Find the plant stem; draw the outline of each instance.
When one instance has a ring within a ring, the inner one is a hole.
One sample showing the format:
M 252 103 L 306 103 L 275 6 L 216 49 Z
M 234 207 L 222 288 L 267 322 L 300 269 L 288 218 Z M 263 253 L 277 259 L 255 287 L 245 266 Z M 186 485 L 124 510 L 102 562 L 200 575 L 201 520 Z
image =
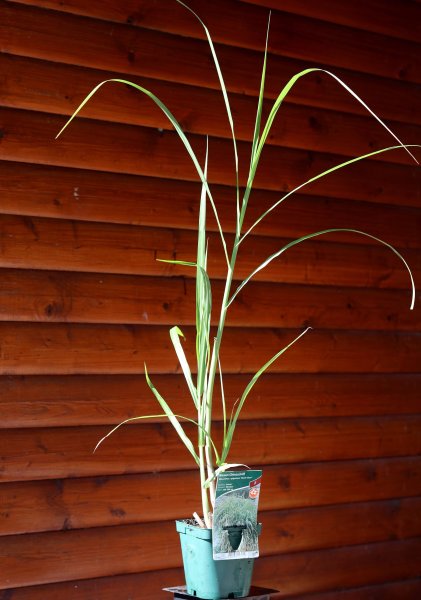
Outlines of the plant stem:
M 202 503 L 203 515 L 205 523 L 207 528 L 211 529 L 211 522 L 209 516 L 210 511 L 208 493 L 207 489 L 204 486 L 206 480 L 205 463 L 204 451 L 204 447 L 201 445 L 199 448 L 200 469 L 201 491 Z
M 212 509 L 214 509 L 216 488 L 215 483 L 215 475 L 213 462 L 212 457 L 212 449 L 208 443 L 206 443 L 205 450 L 206 461 L 207 469 L 207 474 L 208 478 L 213 478 L 210 484 L 209 489 L 209 493 Z

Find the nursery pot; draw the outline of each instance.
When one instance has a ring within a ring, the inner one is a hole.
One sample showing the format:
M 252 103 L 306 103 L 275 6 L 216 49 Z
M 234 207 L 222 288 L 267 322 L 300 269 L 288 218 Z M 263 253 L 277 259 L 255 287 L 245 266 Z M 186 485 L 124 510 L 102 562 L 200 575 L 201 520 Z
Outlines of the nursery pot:
M 227 531 L 230 544 L 233 551 L 236 551 L 240 545 L 242 538 L 243 530 L 247 528 L 245 525 L 234 525 L 230 526 L 224 526 L 222 529 Z
M 186 584 L 188 594 L 206 600 L 217 600 L 229 598 L 241 598 L 247 596 L 250 589 L 254 559 L 248 559 L 214 560 L 212 549 L 212 530 L 192 526 L 182 521 L 176 521 L 176 528 L 180 536 Z M 259 523 L 259 535 L 262 527 Z

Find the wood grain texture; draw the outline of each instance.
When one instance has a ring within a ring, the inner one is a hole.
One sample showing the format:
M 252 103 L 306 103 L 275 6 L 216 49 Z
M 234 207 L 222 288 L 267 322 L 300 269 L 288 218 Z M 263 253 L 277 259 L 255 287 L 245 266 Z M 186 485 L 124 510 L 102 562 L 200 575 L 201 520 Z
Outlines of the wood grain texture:
M 43 376 L 38 374 L 34 376 L 0 376 L 0 428 L 14 428 L 59 426 L 108 425 L 116 424 L 127 418 L 138 415 L 141 409 L 146 415 L 156 413 L 157 404 L 147 385 L 143 375 L 99 375 Z M 421 412 L 421 399 L 419 393 L 421 374 L 343 374 L 267 373 L 254 387 L 244 410 L 240 414 L 240 419 L 251 420 L 284 418 L 395 415 L 416 414 Z M 190 400 L 186 396 L 184 379 L 181 375 L 155 375 L 154 382 L 165 398 L 171 398 L 175 412 L 182 414 L 190 410 Z M 230 404 L 238 397 L 249 381 L 249 375 L 227 375 L 224 379 L 226 400 Z M 219 390 L 216 389 L 215 417 L 220 420 L 222 416 Z
M 149 128 L 83 120 L 77 120 L 57 141 L 53 140 L 65 122 L 62 118 L 41 113 L 3 108 L 0 112 L 0 128 L 3 132 L 2 143 L 3 158 L 12 161 L 84 168 L 119 173 L 178 179 L 199 182 L 199 177 L 177 134 L 173 132 L 163 132 Z M 300 192 L 356 200 L 365 200 L 419 207 L 419 170 L 411 165 L 409 156 L 407 165 L 388 164 L 373 160 L 366 160 L 349 166 L 302 188 Z M 267 146 L 263 154 L 255 180 L 255 188 L 274 191 L 282 195 L 323 172 L 343 162 L 343 157 L 294 149 Z M 209 182 L 231 186 L 235 184 L 235 174 L 231 142 L 218 138 L 210 141 Z M 244 186 L 251 145 L 245 142 L 239 142 L 240 181 Z M 205 154 L 205 141 L 201 136 L 191 135 L 188 140 L 199 158 Z M 273 164 L 282 164 L 282 170 L 273 168 Z
M 167 81 L 190 84 L 213 89 L 219 89 L 218 82 L 206 42 L 126 25 L 103 22 L 96 20 L 7 2 L 0 6 L 2 47 L 3 52 L 12 54 L 117 72 L 123 74 L 148 76 Z M 384 117 L 398 121 L 419 123 L 419 87 L 406 82 L 378 77 L 369 74 L 335 69 L 336 73 L 344 79 L 349 86 Z M 263 53 L 252 50 L 220 46 L 218 52 L 228 90 L 255 96 L 259 88 Z M 365 109 L 357 104 L 353 98 L 335 82 L 326 76 L 315 74 L 302 80 L 289 97 L 291 102 L 316 106 L 328 107 L 360 114 L 365 113 Z M 289 79 L 298 72 L 312 65 L 319 66 L 308 54 L 306 62 L 272 55 L 266 89 L 267 98 L 275 98 Z M 61 33 L 64 27 L 66 32 L 65 45 Z M 265 27 L 261 33 L 263 50 Z
M 332 590 L 346 587 L 372 585 L 384 581 L 390 582 L 390 586 L 399 586 L 417 589 L 419 569 L 418 554 L 420 550 L 420 538 L 415 538 L 401 541 L 385 542 L 341 548 L 302 552 L 262 558 L 255 563 L 255 581 L 265 586 L 270 582 L 281 590 L 280 599 L 293 597 L 299 600 L 301 595 L 311 591 Z M 114 600 L 117 594 L 125 594 L 136 600 L 165 600 L 169 595 L 161 591 L 162 585 L 174 585 L 182 581 L 182 569 L 167 569 L 136 574 L 117 575 L 95 579 L 11 589 L 0 594 L 1 600 L 6 600 L 10 590 L 15 600 L 49 600 L 74 594 L 76 588 L 80 600 L 91 600 L 97 595 L 103 600 Z M 360 569 L 349 569 L 350 564 L 365 565 Z M 393 579 L 407 579 L 397 585 Z M 388 589 L 384 584 L 382 592 Z
M 0 534 L 0 600 L 114 600 L 121 598 L 164 600 L 163 585 L 182 583 L 181 558 L 173 520 L 198 510 L 198 484 L 193 462 L 163 415 L 123 427 L 92 454 L 95 443 L 122 419 L 160 412 L 142 374 L 145 360 L 155 384 L 177 413 L 195 417 L 168 334 L 171 324 L 181 325 L 189 358 L 194 348 L 193 270 L 157 262 L 157 258 L 194 260 L 200 188 L 198 178 L 174 132 L 153 103 L 123 85 L 104 87 L 59 141 L 53 138 L 91 86 L 108 77 L 130 78 L 157 93 L 170 106 L 203 163 L 206 134 L 210 135 L 210 181 L 229 246 L 233 242 L 235 203 L 232 143 L 218 82 L 203 31 L 192 15 L 173 0 L 91 0 L 11 0 L 0 3 Z M 409 312 L 409 276 L 396 256 L 369 238 L 339 232 L 296 247 L 256 276 L 231 308 L 222 357 L 229 412 L 256 369 L 309 324 L 315 329 L 280 359 L 253 390 L 239 422 L 230 460 L 264 467 L 262 559 L 257 561 L 254 582 L 282 590 L 277 597 L 301 600 L 412 600 L 420 596 L 421 484 L 420 310 Z M 232 103 L 244 185 L 254 122 L 269 4 L 273 6 L 264 116 L 287 79 L 309 65 L 327 67 L 345 80 L 406 143 L 419 142 L 420 124 L 419 2 L 344 1 L 190 0 L 211 28 Z M 263 221 L 241 248 L 235 286 L 268 256 L 296 237 L 333 226 L 363 230 L 397 246 L 420 281 L 421 212 L 419 171 L 402 151 L 380 155 L 304 188 Z M 313 175 L 348 158 L 393 143 L 360 104 L 328 77 L 319 73 L 301 79 L 293 89 L 272 128 L 250 204 L 247 227 L 284 194 Z M 226 269 L 213 215 L 209 214 L 209 268 L 214 284 L 214 305 L 220 301 Z M 219 390 L 212 434 L 220 446 L 223 427 Z M 195 443 L 194 427 L 186 423 L 185 430 Z
M 2 484 L 2 511 L 0 515 L 0 535 L 13 535 L 46 531 L 76 529 L 184 518 L 196 509 L 199 481 L 196 471 L 183 471 L 109 477 L 59 479 Z M 407 457 L 402 458 L 298 464 L 268 467 L 264 471 L 264 490 L 258 508 L 264 511 L 378 500 L 421 495 L 421 457 Z M 36 520 L 32 513 L 36 505 Z M 166 498 L 166 504 L 162 505 L 161 498 Z
M 304 600 L 372 600 L 377 598 L 383 600 L 412 600 L 420 595 L 421 591 L 421 580 L 416 580 L 406 581 L 375 586 L 370 586 L 362 588 L 329 592 L 317 594 L 312 594 L 304 596 L 298 596 Z M 282 594 L 274 597 L 282 598 Z
M 115 323 L 119 324 L 172 325 L 179 322 L 188 325 L 195 325 L 195 280 L 181 277 L 162 278 L 64 272 L 11 270 L 3 269 L 2 274 L 3 295 L 0 299 L 0 321 L 28 321 L 78 323 Z M 236 327 L 276 327 L 291 328 L 309 325 L 317 329 L 350 329 L 355 327 L 373 330 L 409 331 L 421 328 L 421 311 L 408 311 L 408 291 L 353 289 L 250 282 L 239 295 L 229 312 L 228 325 Z M 213 305 L 217 307 L 221 305 L 224 290 L 223 281 L 215 281 L 212 286 Z M 166 290 L 166 301 L 162 303 L 162 289 Z M 213 313 L 212 324 L 217 325 L 217 314 Z M 276 296 L 277 304 L 272 303 Z
M 163 276 L 181 275 L 185 277 L 193 277 L 192 268 L 160 262 L 156 259 L 195 261 L 196 233 L 191 231 L 109 224 L 3 215 L 0 219 L 0 229 L 2 236 L 1 263 L 4 268 L 34 269 Z M 254 281 L 303 284 L 310 282 L 315 285 L 343 285 L 353 287 L 394 288 L 407 290 L 409 307 L 411 294 L 409 275 L 403 263 L 387 248 L 380 245 L 360 245 L 344 243 L 332 244 L 327 235 L 316 241 L 308 240 L 285 253 L 256 274 Z M 272 254 L 278 251 L 291 240 L 286 238 L 254 236 L 246 239 L 240 249 L 235 276 L 236 280 L 245 278 Z M 210 233 L 208 237 L 209 248 L 208 269 L 211 278 L 222 279 L 226 276 L 226 265 L 218 233 Z M 415 278 L 419 279 L 421 272 L 421 253 L 411 250 L 404 250 L 405 258 L 411 265 Z M 233 236 L 226 236 L 227 245 L 233 244 Z
M 303 552 L 282 556 L 269 557 L 262 561 L 256 563 L 256 582 L 267 584 L 271 581 L 275 582 L 274 587 L 282 590 L 281 597 L 293 597 L 318 591 L 335 589 L 335 593 L 340 589 L 410 578 L 419 576 L 420 571 L 416 556 L 411 556 L 411 552 L 419 553 L 420 539 L 416 538 L 401 543 L 397 542 L 377 543 L 361 546 L 346 547 L 333 550 L 325 550 L 317 552 Z
M 169 338 L 168 328 L 161 326 L 69 324 L 53 323 L 3 323 L 0 327 L 2 361 L 1 373 L 5 375 L 60 374 L 129 374 L 142 373 L 145 360 L 151 373 L 179 373 L 179 366 Z M 380 333 L 356 331 L 322 330 L 308 332 L 305 338 L 291 348 L 271 368 L 271 372 L 292 372 L 405 373 L 417 372 L 421 349 L 419 333 Z M 226 373 L 255 373 L 264 362 L 297 337 L 300 331 L 291 330 L 242 328 L 240 335 L 235 327 L 225 330 L 221 359 Z M 194 334 L 192 328 L 184 327 L 183 332 L 191 344 L 186 346 L 186 354 L 194 373 L 193 346 Z
M 270 41 L 269 50 L 271 54 L 303 60 L 311 56 L 314 62 L 374 74 L 399 80 L 421 82 L 421 68 L 416 44 L 408 39 L 395 39 L 391 47 L 388 37 L 334 24 L 274 10 L 271 17 Z M 143 29 L 151 29 L 196 38 L 207 39 L 200 26 L 184 8 L 169 0 L 158 4 L 152 0 L 142 2 L 141 8 L 135 0 L 122 5 L 116 0 L 106 5 L 99 0 L 91 1 L 88 6 L 81 0 L 75 0 L 66 4 L 59 0 L 23 0 L 24 3 L 60 10 L 66 10 L 71 13 L 138 26 Z M 228 44 L 237 48 L 262 50 L 264 46 L 264 36 L 267 27 L 268 11 L 257 6 L 222 0 L 213 0 L 211 7 L 206 0 L 192 0 L 189 5 L 203 20 L 211 32 L 214 42 L 220 44 Z M 278 3 L 272 8 L 279 9 L 283 6 Z M 384 61 L 383 56 L 387 52 L 388 60 Z
M 120 573 L 140 572 L 156 569 L 164 564 L 168 568 L 179 567 L 181 562 L 179 543 L 174 534 L 174 523 L 166 522 L 37 534 L 26 535 L 23 555 L 22 536 L 9 536 L 0 539 L 0 547 L 7 548 L 7 552 L 2 559 L 0 582 L 1 589 L 19 586 L 65 581 L 71 578 L 87 578 Z M 364 503 L 282 511 L 273 511 L 262 513 L 262 525 L 268 532 L 261 542 L 262 555 L 286 554 L 292 551 L 302 551 L 393 539 L 406 539 L 420 534 L 420 524 L 417 516 L 421 503 L 420 497 L 395 501 Z
M 332 153 L 353 157 L 395 144 L 395 140 L 370 115 L 360 116 L 286 103 L 283 107 L 273 125 L 267 143 L 271 146 L 280 146 Z M 77 68 L 67 65 L 4 54 L 0 56 L 0 69 L 5 82 L 0 91 L 0 103 L 5 106 L 70 116 L 90 90 L 104 79 L 104 73 L 98 70 Z M 185 132 L 226 138 L 231 136 L 227 126 L 222 95 L 219 91 L 135 77 L 131 79 L 139 85 L 154 92 L 171 110 L 181 124 Z M 173 129 L 169 121 L 148 97 L 124 85 L 107 84 L 86 107 L 81 114 L 85 117 L 167 130 Z M 256 98 L 233 93 L 230 98 L 235 121 L 236 139 L 250 142 L 253 131 Z M 392 130 L 406 143 L 415 143 L 420 137 L 421 127 L 395 122 Z M 404 151 L 377 154 L 375 160 L 408 164 L 408 156 Z M 264 119 L 268 116 L 271 104 L 267 101 L 263 108 Z M 119 73 L 107 75 L 118 78 Z
M 93 450 L 98 441 L 109 431 L 109 427 L 84 427 L 21 429 L 2 431 L 0 468 L 3 482 L 88 476 L 116 475 L 192 469 L 196 463 L 181 443 L 171 425 L 158 422 L 139 425 L 128 425 L 111 436 L 93 456 Z M 361 417 L 246 421 L 238 424 L 230 458 L 234 463 L 246 459 L 249 464 L 266 465 L 301 462 L 343 460 L 370 458 L 415 456 L 421 453 L 420 416 L 396 416 L 390 417 Z M 220 444 L 223 423 L 214 424 L 212 432 L 216 444 Z M 184 431 L 194 440 L 194 430 L 187 424 Z
M 174 229 L 195 229 L 197 225 L 199 188 L 196 183 L 101 172 L 100 174 L 86 170 L 53 167 L 0 161 L 0 189 L 2 196 L 2 212 L 6 214 L 46 217 L 84 221 L 166 227 Z M 254 231 L 259 236 L 299 237 L 313 231 L 337 227 L 348 227 L 364 231 L 368 224 L 372 234 L 401 248 L 419 248 L 421 244 L 421 212 L 418 208 L 401 207 L 373 202 L 344 200 L 297 194 L 272 213 L 270 218 L 264 219 Z M 213 193 L 218 206 L 218 212 L 225 231 L 232 233 L 235 227 L 232 189 L 225 186 L 213 186 Z M 279 193 L 255 189 L 248 210 L 247 222 L 251 225 L 263 212 L 280 199 Z M 352 244 L 377 245 L 376 241 L 354 235 L 330 234 L 330 239 L 345 240 Z M 168 203 L 168 196 L 177 196 L 177 211 L 172 210 Z M 208 231 L 215 231 L 217 226 L 212 214 L 209 214 Z
M 393 37 L 398 37 L 406 40 L 411 39 L 418 43 L 421 35 L 420 22 L 421 10 L 418 3 L 405 0 L 399 3 L 385 3 L 381 0 L 372 0 L 368 3 L 363 0 L 356 0 L 351 4 L 344 0 L 321 0 L 316 4 L 310 0 L 303 0 L 298 4 L 293 0 L 282 0 L 282 9 L 292 13 L 366 30 L 384 34 Z M 279 5 L 278 0 L 239 0 L 250 4 L 274 9 L 278 9 Z
M 182 559 L 172 522 L 146 524 L 38 534 L 25 535 L 25 559 L 20 554 L 20 536 L 8 536 L 2 540 L 4 558 L 0 557 L 2 564 L 0 588 L 64 581 L 70 577 L 84 578 L 97 577 L 100 573 L 105 575 L 153 570 L 164 564 L 168 568 L 179 567 Z M 419 536 L 421 527 L 416 517 L 421 500 L 416 498 L 397 501 L 365 503 L 324 508 L 262 513 L 262 524 L 269 531 L 261 542 L 262 556 L 267 555 L 334 547 L 340 545 L 364 543 L 368 541 L 385 541 L 392 537 L 402 539 Z M 110 554 L 108 547 L 114 547 L 115 555 Z M 398 528 L 399 534 L 393 534 Z M 36 556 L 38 560 L 29 560 Z M 332 527 L 333 523 L 340 526 Z

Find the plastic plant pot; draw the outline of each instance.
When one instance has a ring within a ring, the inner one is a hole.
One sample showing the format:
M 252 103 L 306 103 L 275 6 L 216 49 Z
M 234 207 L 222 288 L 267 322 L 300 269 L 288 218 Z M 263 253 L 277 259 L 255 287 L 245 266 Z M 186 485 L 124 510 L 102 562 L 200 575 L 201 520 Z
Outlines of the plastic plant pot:
M 250 588 L 254 563 L 254 559 L 248 559 L 214 560 L 212 548 L 212 530 L 199 528 L 188 524 L 182 521 L 176 521 L 176 528 L 180 535 L 187 594 L 206 600 L 219 600 L 229 598 L 242 598 L 248 595 Z M 261 524 L 259 524 L 259 535 L 261 530 Z

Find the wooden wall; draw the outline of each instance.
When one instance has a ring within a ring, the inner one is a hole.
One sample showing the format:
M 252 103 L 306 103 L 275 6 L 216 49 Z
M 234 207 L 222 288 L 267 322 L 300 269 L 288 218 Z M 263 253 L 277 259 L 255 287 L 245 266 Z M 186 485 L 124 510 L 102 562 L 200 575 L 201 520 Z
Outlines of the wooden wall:
M 108 77 L 125 76 L 151 89 L 169 105 L 203 158 L 205 133 L 210 135 L 210 175 L 225 231 L 232 232 L 234 212 L 233 163 L 228 126 L 204 33 L 191 15 L 172 0 L 3 0 L 0 4 L 1 375 L 0 382 L 0 590 L 1 600 L 105 600 L 166 598 L 159 588 L 181 582 L 180 557 L 173 521 L 197 509 L 198 487 L 194 465 L 165 421 L 127 426 L 91 455 L 97 440 L 123 418 L 158 411 L 141 375 L 145 359 L 161 392 L 172 399 L 177 411 L 188 412 L 188 399 L 168 337 L 168 326 L 180 323 L 193 347 L 194 291 L 191 273 L 154 259 L 193 257 L 200 185 L 178 139 L 153 103 L 123 85 L 104 88 L 58 142 L 53 138 L 90 87 Z M 353 235 L 337 235 L 302 244 L 261 274 L 245 290 L 231 314 L 222 358 L 228 395 L 234 400 L 252 372 L 309 323 L 315 329 L 273 366 L 272 372 L 257 386 L 240 423 L 232 458 L 265 468 L 261 515 L 264 526 L 255 581 L 282 589 L 280 596 L 315 600 L 412 599 L 421 597 L 421 499 L 420 304 L 410 313 L 409 278 L 397 257 L 371 240 Z M 190 0 L 211 29 L 231 96 L 244 175 L 250 145 L 268 13 L 273 7 L 268 68 L 267 107 L 292 74 L 308 66 L 324 66 L 342 77 L 407 143 L 420 143 L 420 5 L 410 0 L 317 0 Z M 419 172 L 404 152 L 394 150 L 303 189 L 257 228 L 242 251 L 238 278 L 246 275 L 267 255 L 296 236 L 332 226 L 362 229 L 399 247 L 421 282 Z M 284 192 L 328 166 L 394 142 L 334 80 L 319 74 L 305 78 L 294 88 L 276 122 L 260 168 L 250 208 L 250 222 Z M 213 221 L 209 240 L 216 301 L 220 298 L 224 266 Z

